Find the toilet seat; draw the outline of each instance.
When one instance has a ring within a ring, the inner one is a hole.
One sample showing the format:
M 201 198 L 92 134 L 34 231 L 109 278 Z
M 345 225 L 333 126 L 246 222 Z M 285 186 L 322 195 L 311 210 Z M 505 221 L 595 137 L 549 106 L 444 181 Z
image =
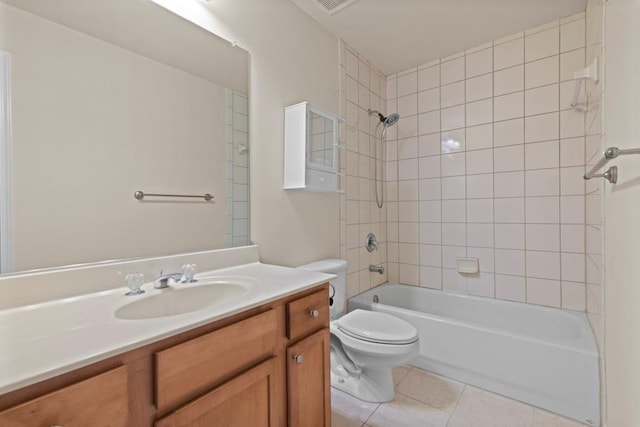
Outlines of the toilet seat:
M 418 333 L 415 327 L 403 320 L 393 316 L 383 313 L 357 309 L 347 314 L 336 321 L 338 329 L 344 334 L 356 339 L 379 344 L 401 345 L 415 343 L 418 339 Z

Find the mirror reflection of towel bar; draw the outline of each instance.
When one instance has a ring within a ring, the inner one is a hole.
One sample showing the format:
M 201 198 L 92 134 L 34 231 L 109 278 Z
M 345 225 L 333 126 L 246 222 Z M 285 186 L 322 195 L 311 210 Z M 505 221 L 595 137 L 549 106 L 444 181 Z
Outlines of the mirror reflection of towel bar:
M 211 201 L 214 197 L 208 193 L 201 195 L 187 195 L 165 194 L 159 194 L 145 193 L 139 190 L 134 193 L 134 198 L 138 200 L 143 200 L 146 196 L 155 197 L 168 197 L 191 198 L 202 198 L 206 201 Z

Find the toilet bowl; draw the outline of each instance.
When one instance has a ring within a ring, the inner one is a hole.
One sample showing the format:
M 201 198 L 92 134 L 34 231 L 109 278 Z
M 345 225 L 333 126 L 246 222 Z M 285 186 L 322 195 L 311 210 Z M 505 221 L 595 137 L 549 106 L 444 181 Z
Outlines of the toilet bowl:
M 392 368 L 406 363 L 418 355 L 420 345 L 417 330 L 411 325 L 403 320 L 388 314 L 358 309 L 343 315 L 346 299 L 346 260 L 324 260 L 298 267 L 305 270 L 337 274 L 337 278 L 330 282 L 330 308 L 331 386 L 365 401 L 379 403 L 393 400 L 395 396 Z

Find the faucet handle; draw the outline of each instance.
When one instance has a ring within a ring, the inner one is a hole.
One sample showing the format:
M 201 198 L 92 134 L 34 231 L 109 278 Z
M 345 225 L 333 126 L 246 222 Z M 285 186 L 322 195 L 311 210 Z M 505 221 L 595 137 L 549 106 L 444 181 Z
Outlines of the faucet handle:
M 144 282 L 144 273 L 130 273 L 125 276 L 125 281 L 126 285 L 129 289 L 129 292 L 126 293 L 127 296 L 139 295 L 146 292 L 140 288 Z
M 194 279 L 194 277 L 197 272 L 197 265 L 195 264 L 184 264 L 182 267 L 182 283 L 192 283 L 197 282 L 197 279 Z

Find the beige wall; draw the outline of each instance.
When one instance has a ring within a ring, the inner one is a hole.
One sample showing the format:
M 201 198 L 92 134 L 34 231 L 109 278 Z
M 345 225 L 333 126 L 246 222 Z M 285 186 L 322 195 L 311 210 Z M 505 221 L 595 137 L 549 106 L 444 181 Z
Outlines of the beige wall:
M 226 243 L 226 203 L 224 195 L 226 182 L 225 92 L 223 87 L 9 6 L 0 3 L 0 49 L 12 53 L 13 140 L 15 271 L 21 270 L 111 259 L 167 254 L 224 247 Z M 210 193 L 218 197 L 216 203 L 140 203 L 131 196 L 138 189 L 148 192 Z
M 294 266 L 320 258 L 339 256 L 339 199 L 337 194 L 322 194 L 283 189 L 283 155 L 284 107 L 303 101 L 308 101 L 331 112 L 338 113 L 338 40 L 303 12 L 289 0 L 209 2 L 204 6 L 201 2 L 178 0 L 154 0 L 159 3 L 223 37 L 234 41 L 250 52 L 250 87 L 251 239 L 260 246 L 261 261 L 289 266 Z
M 640 425 L 640 345 L 640 264 L 638 260 L 640 250 L 640 156 L 619 157 L 610 163 L 619 167 L 618 184 L 614 186 L 607 184 L 605 188 L 605 343 L 607 382 L 607 423 L 609 427 L 634 427 Z M 605 105 L 605 145 L 623 148 L 638 148 L 640 144 L 640 44 L 640 0 L 609 0 L 605 7 L 605 73 L 606 96 Z

